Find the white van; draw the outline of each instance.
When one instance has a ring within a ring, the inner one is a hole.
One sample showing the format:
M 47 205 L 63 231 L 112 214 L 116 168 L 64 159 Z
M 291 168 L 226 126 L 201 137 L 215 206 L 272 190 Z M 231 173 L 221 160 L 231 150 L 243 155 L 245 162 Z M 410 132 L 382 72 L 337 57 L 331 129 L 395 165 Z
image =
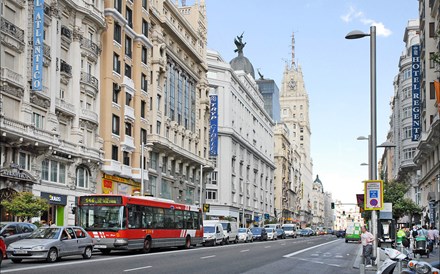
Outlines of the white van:
M 283 224 L 282 227 L 287 237 L 297 238 L 297 228 L 296 224 Z
M 238 226 L 237 222 L 224 220 L 220 220 L 220 224 L 221 223 L 223 227 L 223 231 L 225 240 L 225 243 L 228 244 L 232 242 L 234 243 L 238 243 Z
M 276 230 L 281 228 L 281 224 L 267 224 L 263 227 L 266 228 L 274 228 L 272 229 Z
M 219 221 L 215 220 L 207 220 L 203 222 L 204 236 L 203 240 L 203 244 L 204 246 L 209 245 L 213 245 L 211 246 L 218 245 L 218 244 L 223 245 L 224 241 L 224 236 L 223 227 L 221 223 Z

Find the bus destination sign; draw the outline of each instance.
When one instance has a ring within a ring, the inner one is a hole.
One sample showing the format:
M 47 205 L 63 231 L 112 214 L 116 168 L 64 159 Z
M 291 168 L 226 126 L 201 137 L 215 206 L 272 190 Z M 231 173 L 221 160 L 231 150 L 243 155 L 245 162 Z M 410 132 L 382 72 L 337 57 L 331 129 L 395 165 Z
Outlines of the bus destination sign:
M 80 197 L 80 204 L 122 204 L 122 197 L 120 196 L 84 196 Z

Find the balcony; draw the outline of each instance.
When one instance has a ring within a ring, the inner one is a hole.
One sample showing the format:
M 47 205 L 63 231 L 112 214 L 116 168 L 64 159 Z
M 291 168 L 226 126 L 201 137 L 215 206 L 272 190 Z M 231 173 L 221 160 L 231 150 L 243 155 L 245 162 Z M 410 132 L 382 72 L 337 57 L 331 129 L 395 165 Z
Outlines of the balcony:
M 124 112 L 125 118 L 128 120 L 134 121 L 135 120 L 134 109 L 132 107 L 125 105 Z
M 44 142 L 45 143 L 54 145 L 59 146 L 58 141 L 57 132 L 47 131 L 43 129 L 37 128 L 33 125 L 5 117 L 0 117 L 0 129 L 8 135 L 14 136 L 27 137 Z
M 72 31 L 67 27 L 63 25 L 61 27 L 61 39 L 63 44 L 68 47 L 72 41 Z
M 2 67 L 0 71 L 1 78 L 1 82 L 5 82 L 9 83 L 11 85 L 24 89 L 23 78 L 23 76 L 16 72 L 8 68 L 4 67 Z M 6 85 L 3 83 L 2 83 L 2 85 Z
M 95 62 L 96 61 L 100 53 L 100 49 L 98 45 L 93 42 L 89 39 L 82 37 L 80 42 L 81 48 L 85 50 L 87 54 L 87 56 L 92 58 Z
M 122 166 L 121 174 L 120 175 L 124 177 L 131 177 L 132 175 L 132 168 L 131 166 L 123 165 Z
M 80 81 L 81 82 L 93 88 L 95 92 L 98 92 L 99 83 L 98 79 L 90 74 L 85 72 L 81 72 L 81 76 Z
M 94 111 L 82 108 L 81 111 L 80 118 L 84 120 L 87 120 L 95 124 L 98 124 L 99 122 L 98 118 L 99 118 L 98 114 L 95 112 Z
M 134 141 L 133 137 L 126 135 L 125 134 L 124 140 L 125 141 L 121 142 L 122 148 L 124 151 L 130 152 L 134 151 L 135 148 Z
M 61 59 L 60 62 L 60 72 L 66 76 L 70 78 L 72 75 L 72 66 L 68 64 L 68 63 Z
M 64 100 L 60 98 L 56 98 L 56 102 L 55 103 L 56 109 L 71 117 L 75 116 L 75 108 L 73 104 L 69 103 Z
M 24 31 L 15 25 L 11 22 L 2 17 L 0 19 L 0 30 L 2 34 L 1 37 L 1 42 L 5 45 L 13 48 L 19 52 L 23 52 L 24 48 Z
M 122 171 L 122 164 L 119 162 L 114 160 L 110 160 L 106 159 L 108 160 L 104 160 L 101 170 L 107 174 L 114 175 L 120 175 Z

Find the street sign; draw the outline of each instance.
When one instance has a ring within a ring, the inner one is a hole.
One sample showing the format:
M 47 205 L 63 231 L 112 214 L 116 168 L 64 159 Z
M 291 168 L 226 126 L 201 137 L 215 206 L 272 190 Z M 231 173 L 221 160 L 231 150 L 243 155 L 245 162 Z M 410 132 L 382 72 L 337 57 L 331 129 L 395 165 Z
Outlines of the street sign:
M 254 216 L 254 220 L 255 222 L 259 222 L 259 216 Z
M 264 216 L 267 221 L 269 218 L 269 214 L 267 213 L 265 213 Z
M 369 180 L 364 182 L 365 183 L 364 202 L 364 210 L 382 210 L 384 206 L 383 199 L 383 181 L 381 180 Z

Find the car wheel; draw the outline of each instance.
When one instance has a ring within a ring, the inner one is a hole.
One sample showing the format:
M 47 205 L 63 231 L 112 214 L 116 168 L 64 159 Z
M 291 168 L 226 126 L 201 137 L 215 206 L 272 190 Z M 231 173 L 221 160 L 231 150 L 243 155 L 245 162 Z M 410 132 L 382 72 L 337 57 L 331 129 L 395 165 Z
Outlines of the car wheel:
M 22 259 L 12 258 L 11 261 L 15 263 L 21 263 L 22 261 Z
M 83 258 L 86 259 L 90 259 L 92 256 L 92 247 L 88 246 L 85 249 L 83 254 L 82 255 Z
M 99 249 L 100 252 L 105 255 L 109 255 L 111 253 L 111 249 Z
M 56 248 L 51 248 L 48 253 L 46 260 L 47 262 L 52 263 L 57 261 L 58 257 L 58 253 Z
M 345 239 L 345 243 L 348 243 L 348 241 L 349 240 Z
M 147 237 L 144 241 L 142 252 L 145 253 L 149 253 L 151 249 L 151 238 Z

